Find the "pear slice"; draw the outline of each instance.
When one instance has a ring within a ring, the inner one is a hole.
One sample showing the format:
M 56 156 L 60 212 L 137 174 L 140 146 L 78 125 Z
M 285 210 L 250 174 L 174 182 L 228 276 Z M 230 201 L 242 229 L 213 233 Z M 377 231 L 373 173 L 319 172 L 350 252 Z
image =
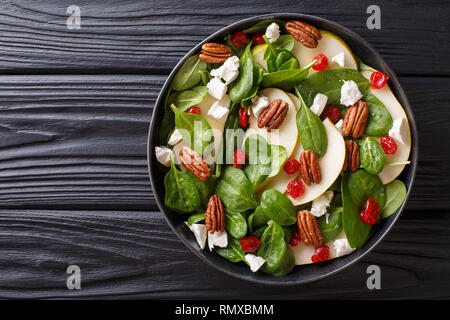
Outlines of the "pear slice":
M 301 243 L 296 246 L 287 246 L 293 252 L 295 259 L 295 265 L 303 265 L 312 263 L 311 258 L 315 252 L 315 248 L 313 244 L 307 246 L 303 243 Z M 346 239 L 345 231 L 342 231 L 337 237 L 326 244 L 329 248 L 329 260 L 337 258 L 336 253 L 335 246 L 334 248 L 333 242 L 338 239 Z
M 411 134 L 408 119 L 403 108 L 396 98 L 387 84 L 382 89 L 370 89 L 370 92 L 382 102 L 390 113 L 393 120 L 401 119 L 405 119 L 406 127 L 406 136 L 404 137 L 405 145 L 397 140 L 397 150 L 395 154 L 391 155 L 386 155 L 386 163 L 395 162 L 404 162 L 408 160 L 411 148 Z M 390 165 L 392 166 L 387 166 L 378 174 L 384 185 L 392 181 L 398 177 L 404 169 L 405 165 Z M 361 74 L 369 80 L 372 73 L 371 71 L 362 71 Z M 379 142 L 380 137 L 373 137 Z
M 308 48 L 296 41 L 292 52 L 297 58 L 302 68 L 313 61 L 314 57 L 320 54 L 324 54 L 328 59 L 329 64 L 327 69 L 333 69 L 341 67 L 336 62 L 332 62 L 331 59 L 338 54 L 342 52 L 344 53 L 344 68 L 357 69 L 358 64 L 351 50 L 345 42 L 338 36 L 326 30 L 320 30 L 322 37 L 318 42 L 318 46 L 315 48 Z M 311 67 L 310 72 L 311 73 L 315 72 Z
M 249 126 L 244 137 L 243 142 L 244 144 L 247 137 L 253 134 L 258 134 L 265 138 L 269 144 L 280 145 L 286 149 L 288 159 L 292 154 L 297 143 L 298 137 L 296 122 L 296 114 L 297 110 L 294 103 L 288 94 L 281 89 L 273 88 L 268 88 L 261 91 L 257 94 L 266 96 L 269 100 L 271 102 L 277 99 L 281 99 L 288 103 L 289 108 L 286 116 L 281 125 L 278 129 L 268 132 L 266 128 L 259 128 L 258 126 L 256 117 L 252 113 L 249 118 Z

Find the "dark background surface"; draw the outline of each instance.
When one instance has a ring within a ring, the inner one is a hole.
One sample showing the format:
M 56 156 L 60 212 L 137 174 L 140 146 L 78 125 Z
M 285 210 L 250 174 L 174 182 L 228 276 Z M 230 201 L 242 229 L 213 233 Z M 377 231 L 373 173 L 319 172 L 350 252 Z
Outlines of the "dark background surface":
M 0 298 L 47 298 L 70 297 L 97 298 L 235 298 L 259 299 L 348 298 L 450 298 L 450 220 L 448 195 L 450 187 L 449 143 L 450 133 L 450 1 L 376 1 L 381 10 L 381 30 L 368 30 L 366 25 L 368 1 L 234 1 L 44 1 L 0 0 Z M 411 103 L 419 129 L 420 157 L 415 186 L 406 210 L 386 240 L 362 261 L 336 276 L 311 284 L 288 288 L 266 287 L 234 279 L 207 266 L 189 251 L 170 230 L 155 203 L 147 173 L 146 154 L 147 133 L 155 99 L 168 74 L 182 56 L 203 38 L 226 25 L 254 15 L 278 12 L 297 12 L 315 15 L 335 21 L 357 33 L 374 45 L 398 75 Z M 66 267 L 71 264 L 80 265 L 82 272 L 82 290 L 66 289 Z M 382 290 L 368 290 L 366 269 L 371 263 L 381 266 Z M 81 30 L 67 30 L 67 6 L 75 4 L 81 7 Z

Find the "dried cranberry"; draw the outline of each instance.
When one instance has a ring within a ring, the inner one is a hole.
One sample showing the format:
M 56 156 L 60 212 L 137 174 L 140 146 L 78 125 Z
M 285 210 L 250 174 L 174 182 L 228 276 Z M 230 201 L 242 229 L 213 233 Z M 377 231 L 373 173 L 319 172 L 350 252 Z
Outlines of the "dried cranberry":
M 386 85 L 387 81 L 387 77 L 384 73 L 377 71 L 375 72 L 373 72 L 370 77 L 371 88 L 376 89 L 380 89 L 384 87 Z
M 383 136 L 380 141 L 380 144 L 386 154 L 395 154 L 397 150 L 397 144 L 393 138 L 389 136 Z
M 245 152 L 246 151 L 240 150 L 242 149 L 238 149 L 234 152 L 233 165 L 235 167 L 240 168 L 245 164 L 247 156 Z
M 325 70 L 328 65 L 328 61 L 327 57 L 324 54 L 320 54 L 313 59 L 317 60 L 317 61 L 312 67 L 313 69 L 317 71 L 321 71 Z
M 248 236 L 241 239 L 240 240 L 240 245 L 244 252 L 254 252 L 258 249 L 260 245 L 260 241 L 257 237 L 252 235 L 253 236 Z
M 248 125 L 249 117 L 248 112 L 248 108 L 240 108 L 239 111 L 239 123 L 241 127 L 245 129 Z
M 326 245 L 322 245 L 315 248 L 315 253 L 311 258 L 312 262 L 316 263 L 325 261 L 329 259 L 329 247 Z
M 324 109 L 320 117 L 321 117 L 322 120 L 326 120 L 324 119 L 328 118 L 334 123 L 338 122 L 341 116 L 341 109 L 338 107 L 334 105 L 327 105 Z
M 362 222 L 371 225 L 375 225 L 377 217 L 380 212 L 380 207 L 376 200 L 372 198 L 370 198 L 366 201 L 365 205 L 365 209 L 360 213 L 360 218 Z
M 201 109 L 198 107 L 194 107 L 190 108 L 188 111 L 187 109 L 187 113 L 196 114 L 201 115 Z
M 292 174 L 296 173 L 299 169 L 300 167 L 300 163 L 296 159 L 290 158 L 284 163 L 283 167 L 284 171 L 288 174 Z
M 265 41 L 263 37 L 263 34 L 257 33 L 259 34 L 254 34 L 252 38 L 253 45 L 254 44 L 265 44 Z
M 233 44 L 236 48 L 238 48 L 247 41 L 247 37 L 245 33 L 241 31 L 235 33 L 231 36 L 231 40 Z
M 291 233 L 291 237 L 289 243 L 290 246 L 297 246 L 301 241 L 301 237 L 299 232 L 298 231 L 294 231 Z
M 291 181 L 290 181 L 288 185 L 287 186 L 287 192 L 291 197 L 295 199 L 304 194 L 305 190 L 305 187 L 302 181 L 295 179 Z

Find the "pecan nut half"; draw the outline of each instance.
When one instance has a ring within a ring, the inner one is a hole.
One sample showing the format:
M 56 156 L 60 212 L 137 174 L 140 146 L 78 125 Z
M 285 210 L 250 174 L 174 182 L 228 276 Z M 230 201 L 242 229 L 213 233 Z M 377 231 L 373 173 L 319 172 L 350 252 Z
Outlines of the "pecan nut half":
M 367 104 L 364 101 L 360 100 L 357 102 L 348 109 L 345 115 L 342 126 L 343 136 L 351 136 L 355 139 L 359 137 L 364 133 L 368 119 L 369 111 Z
M 257 122 L 259 128 L 267 127 L 267 131 L 270 132 L 274 129 L 278 129 L 285 118 L 287 114 L 289 108 L 288 103 L 281 99 L 276 99 L 270 103 L 268 107 L 263 110 L 259 116 Z
M 221 63 L 225 61 L 230 57 L 232 56 L 232 51 L 230 47 L 226 45 L 218 43 L 207 43 L 202 46 L 201 54 L 200 52 L 199 59 L 207 63 Z
M 210 197 L 207 207 L 205 215 L 205 222 L 206 228 L 211 234 L 217 231 L 224 232 L 225 228 L 225 218 L 223 206 L 220 196 L 214 195 Z
M 318 158 L 316 153 L 312 150 L 303 151 L 300 157 L 300 175 L 306 185 L 310 186 L 313 182 L 317 184 L 320 183 L 322 179 L 321 170 Z
M 300 21 L 293 20 L 286 22 L 286 29 L 297 41 L 301 43 L 306 47 L 311 48 L 315 48 L 318 46 L 318 42 L 321 38 L 321 35 L 318 29 L 306 23 Z
M 207 164 L 203 159 L 200 154 L 186 146 L 183 146 L 179 153 L 180 160 L 182 165 L 189 171 L 202 181 L 207 181 L 210 176 L 210 170 Z
M 317 221 L 315 217 L 307 210 L 303 210 L 298 212 L 298 220 L 297 220 L 300 236 L 305 245 L 313 244 L 315 247 L 319 246 L 323 244 L 323 239 L 322 234 Z
M 360 156 L 358 144 L 354 141 L 352 140 L 348 140 L 346 141 L 345 142 L 346 150 L 344 163 L 342 171 L 343 169 L 344 173 L 348 168 L 352 172 L 356 171 L 359 168 L 360 164 Z

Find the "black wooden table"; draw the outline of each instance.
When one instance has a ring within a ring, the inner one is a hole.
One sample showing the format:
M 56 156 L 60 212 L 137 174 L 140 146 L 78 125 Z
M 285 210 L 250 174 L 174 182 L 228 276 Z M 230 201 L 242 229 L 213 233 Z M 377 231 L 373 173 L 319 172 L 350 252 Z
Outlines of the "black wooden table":
M 381 30 L 369 30 L 366 26 L 368 1 L 283 1 L 213 1 L 33 0 L 0 0 L 0 298 L 45 298 L 68 297 L 99 298 L 271 298 L 282 299 L 323 298 L 450 298 L 450 215 L 449 210 L 450 172 L 450 87 L 450 1 L 376 1 L 381 10 Z M 213 270 L 192 254 L 169 229 L 155 203 L 148 177 L 146 159 L 147 132 L 154 102 L 165 79 L 178 60 L 200 40 L 227 24 L 255 15 L 275 12 L 299 12 L 321 16 L 346 26 L 372 43 L 397 73 L 413 107 L 420 134 L 420 162 L 413 194 L 405 211 L 393 231 L 379 247 L 359 263 L 332 278 L 299 287 L 286 288 L 266 287 L 240 281 Z M 381 266 L 382 290 L 369 290 L 366 286 L 366 267 L 373 264 Z M 68 290 L 66 268 L 73 263 L 82 269 L 81 290 Z M 81 29 L 67 29 L 67 6 L 77 4 L 81 10 Z

